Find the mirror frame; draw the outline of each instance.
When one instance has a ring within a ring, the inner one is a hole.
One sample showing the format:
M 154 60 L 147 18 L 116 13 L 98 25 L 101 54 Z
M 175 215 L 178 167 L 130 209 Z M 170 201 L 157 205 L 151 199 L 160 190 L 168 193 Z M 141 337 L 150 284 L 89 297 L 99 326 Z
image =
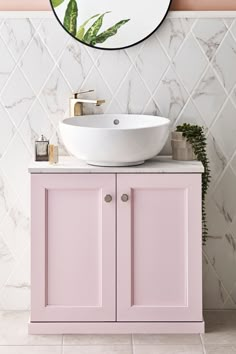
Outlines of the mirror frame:
M 130 48 L 143 42 L 153 35 L 160 27 L 163 23 L 166 18 L 171 7 L 172 3 L 173 0 L 168 0 L 169 4 L 166 12 L 160 23 L 157 26 L 152 32 L 142 39 L 130 45 L 125 46 L 121 47 L 113 48 L 106 48 L 94 46 L 90 44 L 84 42 L 75 37 L 66 29 L 61 21 L 58 16 L 52 4 L 52 0 L 49 0 L 51 8 L 58 22 L 63 29 L 65 31 L 75 40 L 81 43 L 82 44 L 94 49 L 112 51 L 117 50 L 121 50 L 125 49 Z

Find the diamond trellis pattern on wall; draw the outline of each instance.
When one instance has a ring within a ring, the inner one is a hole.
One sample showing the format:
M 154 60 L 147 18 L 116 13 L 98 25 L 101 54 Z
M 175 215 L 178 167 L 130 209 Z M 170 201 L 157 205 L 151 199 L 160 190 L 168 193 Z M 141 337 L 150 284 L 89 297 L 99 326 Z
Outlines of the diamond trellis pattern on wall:
M 171 118 L 173 127 L 185 121 L 206 126 L 208 137 L 208 150 L 212 172 L 212 182 L 207 200 L 207 204 L 210 236 L 207 245 L 203 249 L 204 287 L 204 308 L 236 308 L 236 139 L 236 19 L 211 18 L 211 19 L 176 18 L 168 17 L 158 31 L 146 41 L 137 46 L 121 51 L 101 51 L 83 46 L 69 36 L 61 28 L 54 18 L 20 18 L 3 19 L 0 25 L 0 221 L 0 309 L 28 309 L 30 304 L 29 253 L 30 236 L 29 231 L 29 200 L 30 192 L 27 166 L 33 155 L 35 139 L 43 133 L 54 142 L 59 144 L 61 154 L 67 153 L 61 142 L 58 126 L 58 122 L 68 115 L 69 97 L 73 91 L 84 89 L 96 89 L 95 96 L 106 100 L 106 105 L 99 107 L 89 107 L 87 113 L 139 113 L 161 115 Z M 163 152 L 170 153 L 170 146 L 168 142 Z

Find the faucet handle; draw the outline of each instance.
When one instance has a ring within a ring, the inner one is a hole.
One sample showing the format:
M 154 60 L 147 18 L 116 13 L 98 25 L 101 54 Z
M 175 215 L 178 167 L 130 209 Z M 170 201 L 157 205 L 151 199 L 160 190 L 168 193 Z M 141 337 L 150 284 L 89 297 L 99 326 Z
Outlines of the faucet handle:
M 93 92 L 96 90 L 89 90 L 85 91 L 82 91 L 73 93 L 73 98 L 77 99 L 80 94 L 91 93 L 89 92 Z

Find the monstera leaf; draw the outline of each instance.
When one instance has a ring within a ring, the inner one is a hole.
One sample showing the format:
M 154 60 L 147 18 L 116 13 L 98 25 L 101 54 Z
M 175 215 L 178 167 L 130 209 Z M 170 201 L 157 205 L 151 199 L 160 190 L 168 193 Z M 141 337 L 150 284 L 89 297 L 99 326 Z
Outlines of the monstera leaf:
M 125 19 L 120 21 L 113 26 L 109 28 L 105 31 L 101 33 L 95 38 L 94 39 L 91 43 L 92 45 L 96 45 L 96 44 L 105 42 L 107 39 L 113 36 L 117 33 L 118 29 L 128 22 L 131 19 Z
M 94 41 L 99 31 L 100 30 L 103 23 L 103 19 L 106 14 L 110 12 L 111 11 L 108 11 L 99 16 L 99 17 L 87 31 L 84 36 L 83 39 L 84 43 L 91 44 L 93 40 Z
M 52 4 L 54 8 L 60 5 L 65 1 L 63 0 L 52 0 Z
M 79 28 L 77 32 L 76 37 L 77 38 L 80 40 L 82 40 L 84 36 L 85 32 L 85 28 L 88 23 L 93 19 L 99 16 L 101 14 L 97 14 L 91 17 L 82 24 Z
M 65 29 L 75 37 L 76 35 L 77 29 L 77 25 L 78 9 L 76 0 L 70 0 L 68 5 L 66 11 L 64 19 L 64 25 Z

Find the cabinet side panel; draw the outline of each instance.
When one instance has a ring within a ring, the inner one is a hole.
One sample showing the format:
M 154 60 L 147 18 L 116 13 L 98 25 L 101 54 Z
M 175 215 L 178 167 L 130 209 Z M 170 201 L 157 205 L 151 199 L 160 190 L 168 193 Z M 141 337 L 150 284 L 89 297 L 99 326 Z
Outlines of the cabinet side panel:
M 46 223 L 45 202 L 46 194 L 45 189 L 38 175 L 32 175 L 31 178 L 31 318 L 33 321 L 38 319 L 43 306 L 45 305 L 45 301 L 46 287 L 45 278 L 46 272 L 45 265 L 45 227 Z

